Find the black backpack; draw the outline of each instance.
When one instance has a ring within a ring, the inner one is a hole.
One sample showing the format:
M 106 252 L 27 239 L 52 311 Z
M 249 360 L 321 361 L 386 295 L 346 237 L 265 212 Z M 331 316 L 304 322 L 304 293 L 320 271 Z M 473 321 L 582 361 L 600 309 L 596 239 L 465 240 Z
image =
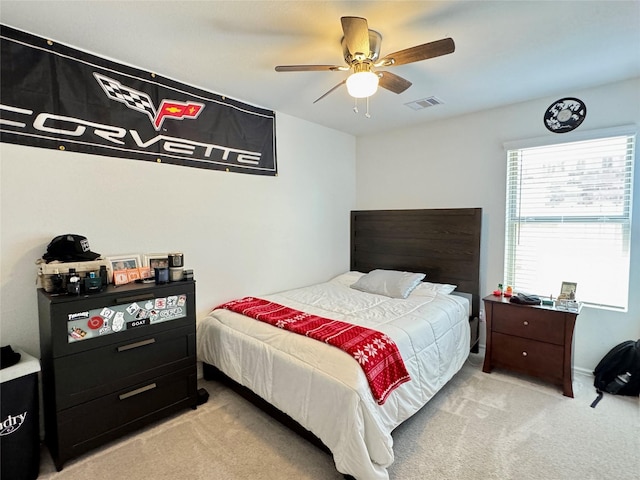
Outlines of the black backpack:
M 620 395 L 636 396 L 640 396 L 640 340 L 636 341 L 629 340 L 621 343 L 612 348 L 602 359 L 596 367 L 593 373 L 595 377 L 594 383 L 598 396 L 590 406 L 594 408 L 603 396 L 603 392 Z

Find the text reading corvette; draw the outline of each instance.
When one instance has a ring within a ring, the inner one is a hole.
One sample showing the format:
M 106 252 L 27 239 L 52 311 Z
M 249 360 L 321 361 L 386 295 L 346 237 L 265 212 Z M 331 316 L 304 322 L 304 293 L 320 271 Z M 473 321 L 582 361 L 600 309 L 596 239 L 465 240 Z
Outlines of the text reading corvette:
M 227 161 L 234 161 L 240 163 L 258 165 L 262 153 L 194 141 L 182 138 L 173 137 L 159 134 L 143 140 L 137 130 L 131 130 L 121 127 L 92 122 L 77 118 L 52 114 L 43 112 L 36 114 L 30 110 L 4 105 L 0 105 L 0 110 L 16 113 L 14 120 L 5 117 L 4 113 L 0 119 L 0 125 L 16 127 L 21 130 L 29 126 L 40 132 L 56 134 L 56 138 L 65 137 L 72 139 L 77 138 L 89 143 L 98 137 L 119 146 L 126 146 L 124 139 L 130 138 L 141 151 L 146 151 L 151 155 L 157 155 L 157 147 L 169 154 L 176 154 L 192 156 L 197 158 Z M 102 142 L 100 146 L 106 146 Z M 29 124 L 25 123 L 28 118 Z

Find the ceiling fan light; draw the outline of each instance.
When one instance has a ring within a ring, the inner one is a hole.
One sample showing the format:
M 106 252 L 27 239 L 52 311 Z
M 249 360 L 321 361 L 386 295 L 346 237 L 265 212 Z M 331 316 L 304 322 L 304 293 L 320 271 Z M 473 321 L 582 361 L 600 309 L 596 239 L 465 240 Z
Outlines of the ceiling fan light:
M 379 78 L 376 74 L 370 71 L 364 71 L 360 72 L 354 73 L 347 78 L 346 85 L 349 95 L 355 98 L 365 98 L 371 96 L 377 91 Z

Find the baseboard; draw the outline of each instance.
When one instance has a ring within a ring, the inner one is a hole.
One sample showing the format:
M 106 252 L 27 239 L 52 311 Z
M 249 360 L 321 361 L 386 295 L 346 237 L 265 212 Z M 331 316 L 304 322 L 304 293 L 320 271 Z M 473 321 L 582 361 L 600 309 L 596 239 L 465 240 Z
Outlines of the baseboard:
M 575 367 L 574 365 L 573 372 L 575 376 L 576 374 L 591 377 L 593 377 L 593 370 L 591 369 L 587 369 L 580 367 Z

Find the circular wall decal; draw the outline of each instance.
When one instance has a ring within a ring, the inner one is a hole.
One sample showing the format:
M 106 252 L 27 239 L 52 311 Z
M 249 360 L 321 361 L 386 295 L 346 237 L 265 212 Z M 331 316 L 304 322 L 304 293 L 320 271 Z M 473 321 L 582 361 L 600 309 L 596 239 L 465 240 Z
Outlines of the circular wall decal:
M 544 123 L 547 129 L 555 133 L 564 133 L 572 131 L 582 123 L 586 116 L 586 106 L 582 101 L 576 98 L 563 98 L 551 104 L 545 113 L 544 118 Z

